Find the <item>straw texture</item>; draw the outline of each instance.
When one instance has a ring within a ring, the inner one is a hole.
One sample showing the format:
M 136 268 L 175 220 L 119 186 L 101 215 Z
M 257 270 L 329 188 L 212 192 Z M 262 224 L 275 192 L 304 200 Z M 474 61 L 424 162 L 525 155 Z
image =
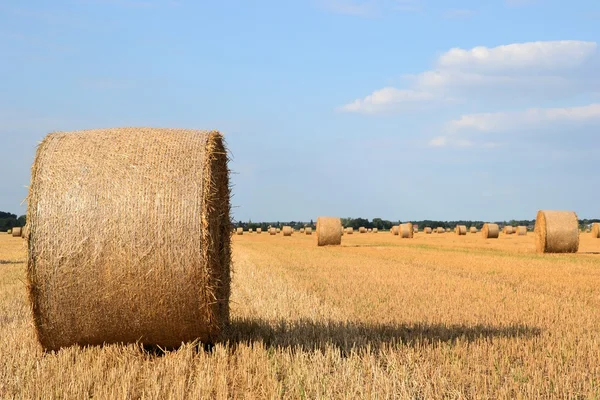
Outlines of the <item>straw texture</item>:
M 481 231 L 482 235 L 485 239 L 496 238 L 498 238 L 500 230 L 498 224 L 489 223 L 485 223 L 487 224 L 484 224 Z
M 218 339 L 229 320 L 230 266 L 230 202 L 227 152 L 220 133 L 194 130 L 139 128 L 119 128 L 49 134 L 39 146 L 32 168 L 28 205 L 28 289 L 38 339 L 45 350 L 55 350 L 65 346 L 139 342 L 169 348 L 197 339 L 207 343 Z
M 12 230 L 11 235 L 12 233 L 12 237 L 21 237 L 22 235 L 22 228 L 18 227 L 14 227 Z
M 461 235 L 466 235 L 467 233 L 467 227 L 464 225 L 457 225 L 455 229 L 455 233 L 460 236 Z
M 478 232 L 476 227 L 475 226 L 471 226 L 469 229 L 469 232 L 472 233 L 476 233 Z
M 392 227 L 390 231 L 393 235 L 399 235 L 400 229 L 400 227 L 398 226 L 392 226 Z
M 518 226 L 516 229 L 515 233 L 519 236 L 523 236 L 527 235 L 527 227 L 525 226 Z
M 579 243 L 579 237 L 578 218 L 575 212 L 569 211 L 541 210 L 537 213 L 535 226 L 536 246 L 537 252 L 542 253 L 574 253 L 578 251 Z
M 399 235 L 403 238 L 413 238 L 414 233 L 413 231 L 412 224 L 410 223 L 403 223 L 405 224 L 400 224 L 399 229 Z
M 305 234 L 308 235 L 312 235 L 312 227 L 309 227 L 305 228 Z
M 292 236 L 293 230 L 291 226 L 284 226 L 282 229 L 283 236 Z
M 342 227 L 340 218 L 332 217 L 318 217 L 316 227 L 317 240 L 318 246 L 339 245 L 341 244 L 342 236 Z
M 425 226 L 424 231 L 427 234 L 431 234 L 433 230 L 432 229 L 431 227 L 426 227 Z

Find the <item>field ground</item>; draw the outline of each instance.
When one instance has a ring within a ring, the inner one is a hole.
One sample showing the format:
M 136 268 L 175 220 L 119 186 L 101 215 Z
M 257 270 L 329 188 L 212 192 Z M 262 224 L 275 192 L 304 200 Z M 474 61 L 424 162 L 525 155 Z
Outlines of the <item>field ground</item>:
M 345 235 L 342 247 L 317 248 L 316 237 L 296 234 L 290 237 L 249 234 L 233 236 L 234 270 L 232 293 L 232 324 L 227 343 L 218 344 L 211 352 L 197 351 L 190 344 L 162 356 L 150 355 L 134 345 L 63 349 L 57 353 L 43 354 L 36 341 L 28 307 L 25 286 L 25 250 L 21 239 L 0 234 L 0 398 L 17 398 L 337 398 L 600 398 L 600 240 L 582 233 L 579 255 L 537 255 L 532 234 L 485 241 L 478 233 L 459 237 L 452 233 L 427 235 L 420 233 L 413 240 L 382 233 Z

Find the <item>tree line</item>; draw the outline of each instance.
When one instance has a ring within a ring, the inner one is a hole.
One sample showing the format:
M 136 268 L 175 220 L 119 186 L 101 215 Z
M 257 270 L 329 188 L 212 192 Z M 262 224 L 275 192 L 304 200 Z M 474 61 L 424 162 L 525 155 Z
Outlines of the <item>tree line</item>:
M 18 217 L 14 214 L 6 212 L 0 212 L 0 232 L 5 232 L 15 227 L 21 227 L 25 226 L 26 222 L 26 216 L 22 215 Z

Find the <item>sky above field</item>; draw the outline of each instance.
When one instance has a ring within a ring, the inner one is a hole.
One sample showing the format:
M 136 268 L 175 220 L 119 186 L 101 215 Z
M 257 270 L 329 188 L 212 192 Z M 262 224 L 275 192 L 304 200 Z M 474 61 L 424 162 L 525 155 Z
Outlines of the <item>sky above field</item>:
M 528 0 L 453 1 L 415 0 L 198 1 L 140 0 L 5 1 L 0 1 L 0 139 L 4 167 L 0 171 L 0 210 L 23 215 L 31 166 L 36 146 L 48 132 L 122 126 L 142 126 L 217 129 L 225 134 L 231 154 L 233 216 L 237 220 L 307 220 L 322 215 L 400 220 L 435 219 L 533 219 L 538 209 L 574 209 L 581 218 L 600 217 L 596 179 L 600 139 L 600 5 L 599 1 Z

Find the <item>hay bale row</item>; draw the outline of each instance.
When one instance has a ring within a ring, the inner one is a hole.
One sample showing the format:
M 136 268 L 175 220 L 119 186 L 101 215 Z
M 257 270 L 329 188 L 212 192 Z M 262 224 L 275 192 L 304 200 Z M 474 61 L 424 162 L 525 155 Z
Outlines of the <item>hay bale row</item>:
M 316 226 L 317 242 L 318 246 L 340 245 L 342 238 L 342 227 L 340 218 L 332 217 L 318 217 Z
M 27 285 L 38 339 L 45 351 L 73 345 L 101 345 L 105 343 L 140 343 L 170 349 L 195 340 L 213 344 L 229 322 L 230 267 L 230 202 L 227 152 L 220 133 L 177 129 L 121 128 L 49 134 L 38 147 L 32 169 L 28 203 L 28 250 Z M 60 226 L 60 235 L 55 231 Z
M 487 223 L 483 225 L 481 232 L 483 237 L 486 239 L 498 238 L 500 230 L 498 224 L 488 223 Z
M 541 210 L 537 213 L 535 226 L 536 246 L 537 253 L 574 253 L 578 251 L 579 243 L 579 235 L 578 218 L 575 212 L 569 211 Z
M 467 233 L 467 227 L 464 225 L 457 225 L 455 228 L 455 233 L 460 236 L 461 235 L 466 235 Z

